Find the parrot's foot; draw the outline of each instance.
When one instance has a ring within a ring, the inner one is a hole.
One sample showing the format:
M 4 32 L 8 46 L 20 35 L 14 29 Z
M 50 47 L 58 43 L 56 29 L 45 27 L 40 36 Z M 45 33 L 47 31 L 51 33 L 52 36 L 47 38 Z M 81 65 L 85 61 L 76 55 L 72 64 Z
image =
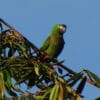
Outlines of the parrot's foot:
M 39 54 L 40 60 L 42 61 L 46 61 L 50 62 L 51 61 L 51 57 L 44 52 L 42 50 Z

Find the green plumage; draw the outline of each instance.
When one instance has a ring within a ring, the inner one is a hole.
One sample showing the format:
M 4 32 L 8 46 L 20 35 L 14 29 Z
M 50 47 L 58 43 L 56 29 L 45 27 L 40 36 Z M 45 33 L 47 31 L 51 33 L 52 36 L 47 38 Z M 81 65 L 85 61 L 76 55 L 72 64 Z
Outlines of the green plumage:
M 40 49 L 41 50 L 45 52 L 47 54 L 49 54 L 47 55 L 53 58 L 57 58 L 58 56 L 61 52 L 64 46 L 64 42 L 65 44 L 63 37 L 63 33 L 67 32 L 66 31 L 66 25 L 62 24 L 58 24 L 54 26 L 49 37 L 47 38 Z

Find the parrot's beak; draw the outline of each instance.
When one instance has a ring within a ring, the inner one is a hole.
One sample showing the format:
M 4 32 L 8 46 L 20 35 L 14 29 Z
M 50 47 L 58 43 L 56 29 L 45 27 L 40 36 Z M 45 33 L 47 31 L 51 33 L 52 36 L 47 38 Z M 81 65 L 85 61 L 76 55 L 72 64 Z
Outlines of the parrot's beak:
M 66 31 L 66 27 L 63 27 L 62 30 L 63 33 L 67 32 Z
M 66 25 L 63 24 L 59 26 L 60 30 L 61 33 L 65 33 L 66 31 L 66 27 L 67 29 Z

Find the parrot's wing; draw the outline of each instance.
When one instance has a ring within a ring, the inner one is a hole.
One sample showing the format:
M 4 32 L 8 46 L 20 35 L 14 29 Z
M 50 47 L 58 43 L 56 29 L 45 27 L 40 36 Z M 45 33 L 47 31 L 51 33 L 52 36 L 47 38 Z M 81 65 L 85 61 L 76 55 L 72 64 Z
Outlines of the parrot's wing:
M 50 40 L 50 35 L 45 41 L 41 47 L 40 50 L 44 51 L 47 50 L 48 46 L 49 48 Z

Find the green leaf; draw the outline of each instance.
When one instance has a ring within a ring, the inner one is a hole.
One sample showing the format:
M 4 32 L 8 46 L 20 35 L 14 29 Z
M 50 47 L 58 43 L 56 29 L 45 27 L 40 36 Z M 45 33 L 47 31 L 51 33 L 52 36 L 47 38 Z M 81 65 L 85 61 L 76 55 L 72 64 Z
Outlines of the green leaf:
M 64 89 L 61 83 L 59 85 L 59 91 L 58 100 L 64 100 Z
M 3 71 L 4 75 L 4 79 L 5 83 L 7 86 L 7 87 L 11 87 L 12 86 L 11 77 L 8 71 L 6 70 Z
M 52 90 L 52 88 L 46 88 L 44 95 L 43 93 L 43 98 L 45 98 L 49 95 Z
M 69 82 L 70 82 L 74 80 L 80 79 L 80 76 L 81 78 L 83 74 L 82 73 L 79 73 L 75 74 L 70 78 L 66 81 Z
M 15 91 L 19 92 L 24 93 L 22 90 L 15 85 L 12 85 L 12 87 Z
M 74 100 L 82 100 L 82 97 L 78 95 L 77 95 Z
M 72 89 L 70 86 L 66 86 L 67 92 L 67 93 L 71 95 L 70 100 L 82 100 L 81 96 L 78 94 L 73 90 Z
M 21 96 L 17 99 L 21 100 L 25 100 L 25 96 Z
M 41 89 L 43 89 L 47 88 L 47 86 L 43 84 L 41 82 L 35 85 L 37 86 L 37 87 Z
M 99 87 L 100 89 L 100 79 L 97 75 L 92 72 L 88 70 L 84 70 L 92 81 L 95 82 L 95 86 Z
M 27 58 L 28 58 L 28 56 L 26 52 L 26 47 L 25 46 L 20 44 L 21 43 L 14 43 L 14 44 L 21 53 Z
M 36 75 L 40 76 L 39 75 L 39 69 L 40 71 L 39 66 L 38 64 L 35 64 L 34 68 Z
M 12 92 L 11 88 L 6 86 L 7 93 L 12 96 L 17 96 L 17 95 L 13 90 Z
M 36 97 L 32 100 L 44 100 L 42 96 L 34 96 Z
M 3 71 L 2 73 L 0 70 L 0 97 L 3 97 L 4 95 L 5 88 L 4 83 Z
M 34 100 L 33 96 L 32 95 L 28 95 L 26 99 L 29 100 Z
M 50 98 L 50 100 L 57 100 L 58 96 L 59 89 L 59 85 L 58 82 L 57 82 L 51 91 Z
M 82 73 L 78 73 L 72 76 L 72 77 L 67 80 L 67 84 L 68 84 L 72 87 L 74 85 L 79 81 L 83 74 Z

